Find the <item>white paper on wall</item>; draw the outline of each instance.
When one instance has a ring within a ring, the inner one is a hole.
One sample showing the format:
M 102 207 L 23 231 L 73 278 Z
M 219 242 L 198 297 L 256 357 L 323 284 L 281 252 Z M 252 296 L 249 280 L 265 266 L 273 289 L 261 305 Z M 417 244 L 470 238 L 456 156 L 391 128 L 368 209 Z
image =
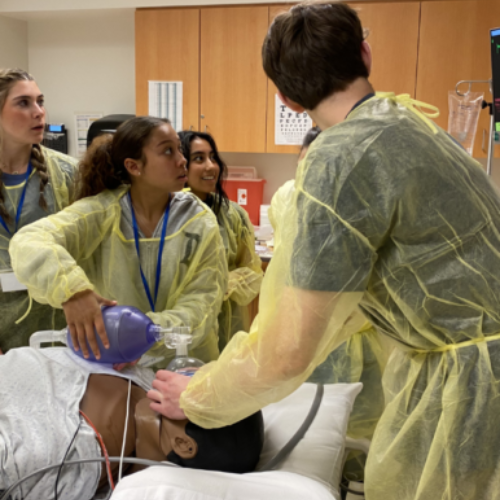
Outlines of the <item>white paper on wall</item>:
M 174 129 L 178 132 L 183 130 L 182 122 L 183 104 L 183 83 L 180 81 L 149 81 L 148 101 L 149 109 L 149 115 L 161 118 L 166 118 L 170 120 Z
M 87 137 L 88 131 L 92 123 L 97 120 L 103 117 L 103 113 L 75 113 L 75 135 L 76 153 L 77 157 L 83 157 L 87 149 Z
M 275 94 L 275 145 L 301 145 L 304 137 L 309 129 L 312 127 L 312 120 L 305 112 L 301 113 L 297 113 L 284 105 L 277 94 Z

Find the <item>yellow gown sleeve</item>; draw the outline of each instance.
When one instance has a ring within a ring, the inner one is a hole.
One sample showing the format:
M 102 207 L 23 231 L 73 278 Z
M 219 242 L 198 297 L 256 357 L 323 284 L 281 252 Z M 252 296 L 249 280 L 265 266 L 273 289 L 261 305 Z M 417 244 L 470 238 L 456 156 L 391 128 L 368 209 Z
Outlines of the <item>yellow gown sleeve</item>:
M 266 405 L 286 397 L 307 380 L 317 365 L 324 361 L 329 353 L 360 328 L 360 323 L 350 324 L 349 317 L 361 299 L 363 293 L 345 293 L 313 292 L 290 288 L 283 288 L 280 301 L 270 300 L 267 293 L 261 299 L 261 305 L 266 299 L 272 302 L 252 325 L 251 331 L 248 335 L 242 332 L 237 333 L 222 353 L 218 361 L 202 367 L 193 378 L 180 398 L 180 405 L 189 420 L 205 428 L 217 428 L 234 423 L 257 411 Z M 265 279 L 270 281 L 277 278 L 274 272 Z
M 236 219 L 233 225 L 233 229 L 236 233 L 237 243 L 236 259 L 232 267 L 235 266 L 234 270 L 230 270 L 227 290 L 224 299 L 226 300 L 230 298 L 240 306 L 246 306 L 258 295 L 263 277 L 263 273 L 259 256 L 255 253 L 255 237 L 253 227 L 246 212 L 237 205 L 233 205 L 235 208 Z
M 62 211 L 22 228 L 12 239 L 9 249 L 13 269 L 20 282 L 27 286 L 32 298 L 38 302 L 57 308 L 78 292 L 95 289 L 84 271 L 76 262 L 89 258 L 105 237 L 118 215 L 116 200 L 118 189 L 113 192 L 104 192 L 97 196 L 81 200 Z

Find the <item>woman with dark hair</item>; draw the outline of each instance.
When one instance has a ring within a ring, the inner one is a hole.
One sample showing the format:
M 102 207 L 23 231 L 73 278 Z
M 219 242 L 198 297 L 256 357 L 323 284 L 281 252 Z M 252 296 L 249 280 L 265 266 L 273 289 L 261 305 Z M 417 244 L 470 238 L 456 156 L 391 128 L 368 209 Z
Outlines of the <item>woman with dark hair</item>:
M 184 154 L 187 160 L 188 175 L 187 184 L 194 195 L 210 206 L 217 217 L 220 231 L 224 244 L 229 272 L 229 280 L 219 318 L 219 348 L 221 352 L 236 332 L 249 330 L 250 324 L 248 305 L 258 295 L 263 275 L 260 259 L 255 252 L 255 238 L 253 228 L 246 212 L 237 204 L 229 200 L 221 185 L 227 169 L 220 156 L 215 142 L 210 134 L 192 131 L 184 131 L 179 134 Z
M 33 224 L 19 232 L 12 241 L 11 252 L 14 270 L 21 282 L 25 283 L 34 299 L 64 309 L 73 342 L 88 357 L 87 341 L 95 356 L 100 357 L 94 327 L 106 348 L 108 342 L 101 315 L 100 305 L 121 304 L 135 306 L 149 316 L 155 323 L 167 328 L 178 325 L 191 326 L 193 337 L 191 355 L 207 362 L 218 357 L 216 318 L 214 312 L 219 310 L 227 283 L 227 274 L 223 248 L 216 219 L 212 212 L 192 194 L 179 192 L 186 182 L 186 161 L 182 155 L 178 136 L 167 120 L 150 117 L 135 117 L 122 124 L 114 136 L 106 135 L 95 138 L 81 165 L 78 189 L 78 201 L 58 214 Z M 174 353 L 163 345 L 158 344 L 148 352 L 148 363 L 155 368 L 165 368 Z
M 77 160 L 63 154 L 41 146 L 45 123 L 44 97 L 31 75 L 20 69 L 0 70 L 0 276 L 0 353 L 16 347 L 28 345 L 30 335 L 37 330 L 60 329 L 66 324 L 63 313 L 47 305 L 35 304 L 30 307 L 29 294 L 16 283 L 12 283 L 13 277 L 8 249 L 12 236 L 22 227 L 56 212 L 69 205 L 73 192 L 73 183 L 77 168 Z M 24 316 L 23 321 L 17 323 Z

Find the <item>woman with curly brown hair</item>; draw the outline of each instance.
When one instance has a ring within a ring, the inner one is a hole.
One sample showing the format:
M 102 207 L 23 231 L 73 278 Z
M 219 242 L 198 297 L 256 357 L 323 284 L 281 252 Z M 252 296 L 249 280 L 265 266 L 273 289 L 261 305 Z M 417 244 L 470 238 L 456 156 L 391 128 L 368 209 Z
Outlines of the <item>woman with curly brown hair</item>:
M 22 227 L 56 212 L 69 205 L 73 189 L 73 183 L 78 160 L 41 146 L 45 123 L 44 97 L 31 75 L 20 69 L 0 70 L 0 280 L 0 351 L 5 352 L 12 348 L 27 345 L 31 334 L 38 330 L 63 328 L 65 322 L 63 313 L 49 306 L 34 303 L 30 309 L 28 292 L 12 283 L 12 270 L 8 249 L 11 238 Z M 29 309 L 29 313 L 20 323 L 16 323 Z
M 135 117 L 119 126 L 114 136 L 108 135 L 95 138 L 80 166 L 77 201 L 63 211 L 24 228 L 13 239 L 10 250 L 14 269 L 21 282 L 25 283 L 34 299 L 64 309 L 74 345 L 79 347 L 87 358 L 90 348 L 98 359 L 100 355 L 95 331 L 106 348 L 108 342 L 102 319 L 100 306 L 115 304 L 135 306 L 164 328 L 181 325 L 190 327 L 193 335 L 190 354 L 206 362 L 218 358 L 217 333 L 217 316 L 227 284 L 227 265 L 216 219 L 211 210 L 192 194 L 179 192 L 186 181 L 186 161 L 181 152 L 179 138 L 168 120 L 150 117 Z M 175 352 L 159 343 L 148 352 L 148 364 L 157 368 L 165 368 Z

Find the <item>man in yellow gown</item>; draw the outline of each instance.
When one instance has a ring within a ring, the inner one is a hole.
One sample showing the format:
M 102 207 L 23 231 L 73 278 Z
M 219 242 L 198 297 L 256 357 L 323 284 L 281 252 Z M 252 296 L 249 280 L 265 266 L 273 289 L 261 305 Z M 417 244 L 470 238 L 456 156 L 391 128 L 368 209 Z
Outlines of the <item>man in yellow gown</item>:
M 300 4 L 275 19 L 263 44 L 264 67 L 287 105 L 299 113 L 305 109 L 322 130 L 299 169 L 292 202 L 285 221 L 282 242 L 269 267 L 261 290 L 259 319 L 248 336 L 237 333 L 217 361 L 206 365 L 188 383 L 178 375 L 161 373 L 151 393 L 152 407 L 173 418 L 186 417 L 204 427 L 218 427 L 230 424 L 293 392 L 334 349 L 360 328 L 352 314 L 358 306 L 378 331 L 395 340 L 399 346 L 390 358 L 383 377 L 387 405 L 375 431 L 366 471 L 365 493 L 368 500 L 487 500 L 500 497 L 500 238 L 500 196 L 478 164 L 423 113 L 424 105 L 404 96 L 374 93 L 368 80 L 372 57 L 356 12 L 340 2 Z

